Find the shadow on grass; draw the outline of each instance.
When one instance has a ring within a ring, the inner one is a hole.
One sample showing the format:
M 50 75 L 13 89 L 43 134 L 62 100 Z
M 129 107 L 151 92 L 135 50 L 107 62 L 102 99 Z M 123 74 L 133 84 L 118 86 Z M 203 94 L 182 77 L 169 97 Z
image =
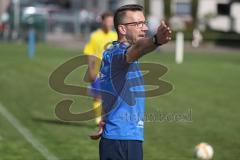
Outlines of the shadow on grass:
M 32 120 L 37 122 L 44 123 L 59 125 L 63 125 L 72 126 L 81 127 L 92 128 L 90 129 L 97 127 L 97 125 L 95 124 L 91 124 L 88 122 L 68 122 L 55 119 L 48 119 L 44 118 L 32 117 Z

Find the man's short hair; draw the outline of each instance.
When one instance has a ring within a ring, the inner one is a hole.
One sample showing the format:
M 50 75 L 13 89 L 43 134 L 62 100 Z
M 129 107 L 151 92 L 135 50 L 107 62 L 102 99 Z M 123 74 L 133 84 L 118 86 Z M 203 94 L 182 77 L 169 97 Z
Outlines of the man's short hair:
M 108 17 L 113 17 L 113 13 L 109 11 L 107 11 L 101 14 L 101 20 L 103 20 Z
M 130 4 L 122 6 L 115 11 L 114 16 L 114 27 L 117 32 L 118 32 L 118 24 L 119 26 L 122 22 L 122 18 L 126 15 L 126 11 L 141 11 L 145 10 L 143 8 L 143 6 L 135 4 Z

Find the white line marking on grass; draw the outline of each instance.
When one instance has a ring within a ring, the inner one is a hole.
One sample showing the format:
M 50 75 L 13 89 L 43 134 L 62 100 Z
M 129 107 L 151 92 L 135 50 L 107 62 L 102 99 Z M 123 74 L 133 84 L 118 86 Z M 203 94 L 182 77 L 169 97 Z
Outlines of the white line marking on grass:
M 1 114 L 13 125 L 32 146 L 41 153 L 43 157 L 44 157 L 48 160 L 58 160 L 58 158 L 54 155 L 48 151 L 48 149 L 35 138 L 33 136 L 31 132 L 19 122 L 20 121 L 16 118 L 0 103 L 0 114 Z

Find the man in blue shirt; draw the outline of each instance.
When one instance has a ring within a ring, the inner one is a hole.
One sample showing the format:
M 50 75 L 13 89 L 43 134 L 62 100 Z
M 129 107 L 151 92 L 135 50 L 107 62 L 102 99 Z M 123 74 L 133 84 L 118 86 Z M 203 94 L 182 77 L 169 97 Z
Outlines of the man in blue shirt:
M 142 74 L 139 67 L 138 59 L 142 56 L 154 50 L 159 46 L 168 42 L 171 38 L 171 29 L 162 21 L 160 26 L 159 26 L 156 34 L 151 38 L 147 38 L 146 36 L 148 29 L 146 21 L 143 12 L 143 7 L 139 5 L 126 5 L 119 8 L 114 15 L 114 26 L 118 34 L 118 41 L 114 42 L 111 47 L 107 49 L 104 53 L 100 71 L 100 78 L 103 106 L 103 120 L 100 124 L 100 128 L 97 134 L 91 136 L 92 139 L 97 139 L 101 136 L 99 147 L 100 157 L 101 160 L 143 160 L 142 142 L 144 139 L 143 131 L 144 125 L 144 108 L 145 104 L 144 85 Z

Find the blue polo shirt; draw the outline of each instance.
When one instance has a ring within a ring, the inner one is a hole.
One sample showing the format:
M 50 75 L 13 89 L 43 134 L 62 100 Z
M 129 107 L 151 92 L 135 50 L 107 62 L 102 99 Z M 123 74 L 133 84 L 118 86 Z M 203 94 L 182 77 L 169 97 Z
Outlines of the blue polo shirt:
M 104 131 L 102 135 L 103 137 L 108 139 L 125 140 L 144 140 L 144 108 L 145 104 L 144 83 L 141 71 L 140 70 L 138 60 L 131 63 L 127 63 L 125 56 L 127 50 L 129 46 L 123 43 L 115 41 L 109 49 L 104 52 L 101 66 L 100 71 L 100 81 L 102 97 L 102 102 L 105 113 L 104 120 L 105 122 Z

